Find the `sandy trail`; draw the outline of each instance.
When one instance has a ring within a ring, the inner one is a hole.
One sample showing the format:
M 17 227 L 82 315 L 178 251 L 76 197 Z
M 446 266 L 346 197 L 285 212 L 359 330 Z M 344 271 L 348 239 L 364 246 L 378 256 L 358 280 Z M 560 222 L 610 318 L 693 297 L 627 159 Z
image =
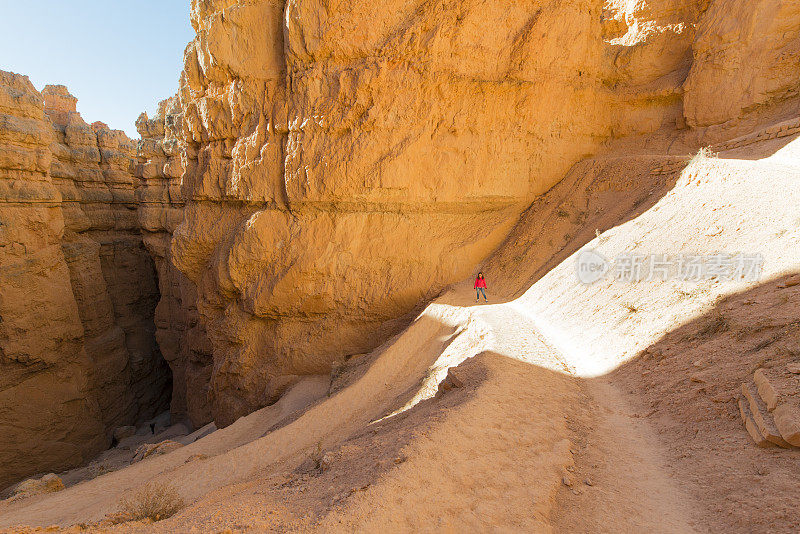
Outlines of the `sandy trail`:
M 555 531 L 586 532 L 632 532 L 642 529 L 653 532 L 695 532 L 693 526 L 700 516 L 695 498 L 681 488 L 665 464 L 665 454 L 656 434 L 646 421 L 630 406 L 625 395 L 606 378 L 580 382 L 579 406 L 563 409 L 570 435 L 571 450 L 575 463 L 566 465 L 562 472 L 558 500 L 553 507 L 552 525 Z M 479 304 L 472 308 L 474 314 L 487 324 L 492 334 L 490 345 L 493 351 L 539 367 L 574 376 L 579 362 L 571 362 L 568 356 L 557 351 L 554 346 L 536 326 L 536 318 L 515 302 L 490 305 Z

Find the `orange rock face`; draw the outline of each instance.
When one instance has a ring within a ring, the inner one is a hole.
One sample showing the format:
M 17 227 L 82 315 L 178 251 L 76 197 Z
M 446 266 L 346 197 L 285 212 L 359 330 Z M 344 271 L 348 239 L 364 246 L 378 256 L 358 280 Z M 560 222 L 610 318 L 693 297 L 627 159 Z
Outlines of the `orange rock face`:
M 696 138 L 718 142 L 753 107 L 771 105 L 797 92 L 795 2 L 780 2 L 778 17 L 772 17 L 771 2 L 728 2 L 703 0 L 518 2 L 499 0 L 476 6 L 434 3 L 313 0 L 287 3 L 277 0 L 194 0 L 190 12 L 197 37 L 187 48 L 179 93 L 183 117 L 185 214 L 171 241 L 172 262 L 198 287 L 198 309 L 214 351 L 210 393 L 213 417 L 221 425 L 274 400 L 294 375 L 325 372 L 338 357 L 370 350 L 386 339 L 416 304 L 466 275 L 500 242 L 525 206 L 557 182 L 574 163 L 598 150 L 608 138 L 697 126 Z M 743 57 L 759 56 L 758 64 L 739 69 Z M 730 86 L 731 98 L 720 98 L 717 91 Z
M 215 352 L 210 402 L 216 422 L 222 425 L 276 399 L 290 375 L 327 372 L 334 359 L 370 350 L 386 339 L 417 303 L 466 275 L 499 244 L 524 207 L 559 180 L 569 167 L 613 135 L 650 131 L 677 121 L 679 85 L 639 88 L 650 81 L 625 79 L 625 68 L 635 72 L 635 58 L 613 58 L 620 46 L 605 42 L 602 2 L 562 1 L 539 5 L 500 1 L 479 7 L 360 2 L 192 2 L 192 21 L 198 36 L 187 48 L 180 92 L 186 148 L 185 215 L 172 240 L 172 261 L 199 289 L 198 307 Z M 684 56 L 648 73 L 653 80 L 684 67 L 689 44 L 683 44 Z M 615 92 L 608 87 L 615 83 L 626 88 Z
M 693 46 L 693 64 L 685 84 L 685 110 L 687 121 L 691 126 L 704 126 L 738 120 L 744 113 L 756 111 L 763 112 L 771 105 L 780 104 L 800 93 L 800 81 L 797 76 L 800 59 L 800 4 L 787 0 L 732 0 L 727 2 L 713 1 L 697 27 L 697 37 Z
M 159 296 L 152 259 L 143 244 L 138 222 L 131 162 L 135 144 L 121 132 L 86 124 L 75 111 L 76 99 L 62 86 L 47 86 L 40 95 L 24 76 L 0 72 L 0 428 L 0 486 L 33 473 L 80 464 L 110 444 L 113 427 L 146 419 L 167 408 L 169 372 L 154 339 L 153 313 Z

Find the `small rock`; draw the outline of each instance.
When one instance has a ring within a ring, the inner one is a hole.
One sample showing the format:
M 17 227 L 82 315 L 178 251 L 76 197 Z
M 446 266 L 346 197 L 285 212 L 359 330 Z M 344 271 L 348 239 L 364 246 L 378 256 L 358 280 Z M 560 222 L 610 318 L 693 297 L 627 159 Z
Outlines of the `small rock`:
M 786 368 L 790 373 L 795 374 L 800 374 L 800 362 L 787 363 Z
M 774 412 L 774 421 L 777 428 L 784 440 L 795 447 L 800 447 L 800 407 L 788 403 L 784 403 L 777 406 Z
M 754 380 L 757 387 L 758 394 L 767 406 L 768 411 L 772 411 L 776 408 L 779 399 L 778 390 L 776 386 L 767 375 L 764 370 L 760 368 L 755 371 L 754 376 Z
M 566 474 L 564 474 L 562 478 L 562 484 L 568 487 L 572 487 L 573 483 L 572 479 Z
M 324 453 L 319 461 L 319 469 L 324 472 L 330 468 L 332 464 L 332 457 L 328 453 Z
M 122 426 L 116 428 L 113 433 L 113 436 L 116 441 L 119 442 L 128 437 L 134 436 L 136 432 L 136 426 Z
M 792 278 L 788 279 L 783 282 L 779 283 L 777 287 L 782 289 L 785 288 L 794 287 L 798 285 L 800 285 L 800 277 L 795 277 L 797 278 Z
M 181 443 L 170 440 L 166 440 L 156 444 L 143 444 L 137 449 L 132 462 L 133 463 L 137 462 L 149 457 L 166 454 L 183 446 Z
M 590 478 L 586 478 L 584 481 L 585 484 L 589 486 L 594 486 L 594 483 L 592 479 Z
M 446 376 L 439 386 L 439 392 L 446 391 L 456 388 L 461 388 L 465 385 L 463 379 L 459 377 L 460 371 L 457 371 L 456 367 L 449 368 Z

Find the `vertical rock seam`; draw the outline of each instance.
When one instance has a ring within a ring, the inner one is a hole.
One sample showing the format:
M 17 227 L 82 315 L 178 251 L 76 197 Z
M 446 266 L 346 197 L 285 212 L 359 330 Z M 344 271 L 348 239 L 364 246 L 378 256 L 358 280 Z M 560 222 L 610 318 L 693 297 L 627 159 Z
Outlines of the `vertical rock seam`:
M 156 338 L 164 357 L 172 369 L 173 383 L 171 410 L 173 417 L 188 417 L 193 426 L 199 428 L 212 420 L 208 399 L 208 388 L 213 360 L 211 347 L 196 309 L 197 292 L 193 283 L 174 267 L 171 256 L 170 241 L 175 230 L 182 221 L 184 204 L 181 194 L 181 179 L 183 172 L 182 153 L 184 145 L 179 135 L 182 125 L 182 111 L 176 96 L 160 102 L 156 116 L 150 120 L 145 112 L 138 119 L 136 125 L 141 137 L 138 144 L 135 174 L 141 182 L 137 192 L 139 223 L 144 243 L 153 258 L 157 270 L 161 299 L 155 311 Z

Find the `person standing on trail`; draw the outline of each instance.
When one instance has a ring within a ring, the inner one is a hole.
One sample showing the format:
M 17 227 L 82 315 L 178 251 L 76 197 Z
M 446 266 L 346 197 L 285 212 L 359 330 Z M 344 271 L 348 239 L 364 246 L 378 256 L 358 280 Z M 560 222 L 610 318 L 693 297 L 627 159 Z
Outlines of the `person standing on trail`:
M 476 289 L 476 302 L 478 302 L 482 293 L 484 300 L 488 302 L 485 291 L 487 286 L 485 280 L 483 273 L 479 272 L 477 277 L 475 280 L 474 288 Z

